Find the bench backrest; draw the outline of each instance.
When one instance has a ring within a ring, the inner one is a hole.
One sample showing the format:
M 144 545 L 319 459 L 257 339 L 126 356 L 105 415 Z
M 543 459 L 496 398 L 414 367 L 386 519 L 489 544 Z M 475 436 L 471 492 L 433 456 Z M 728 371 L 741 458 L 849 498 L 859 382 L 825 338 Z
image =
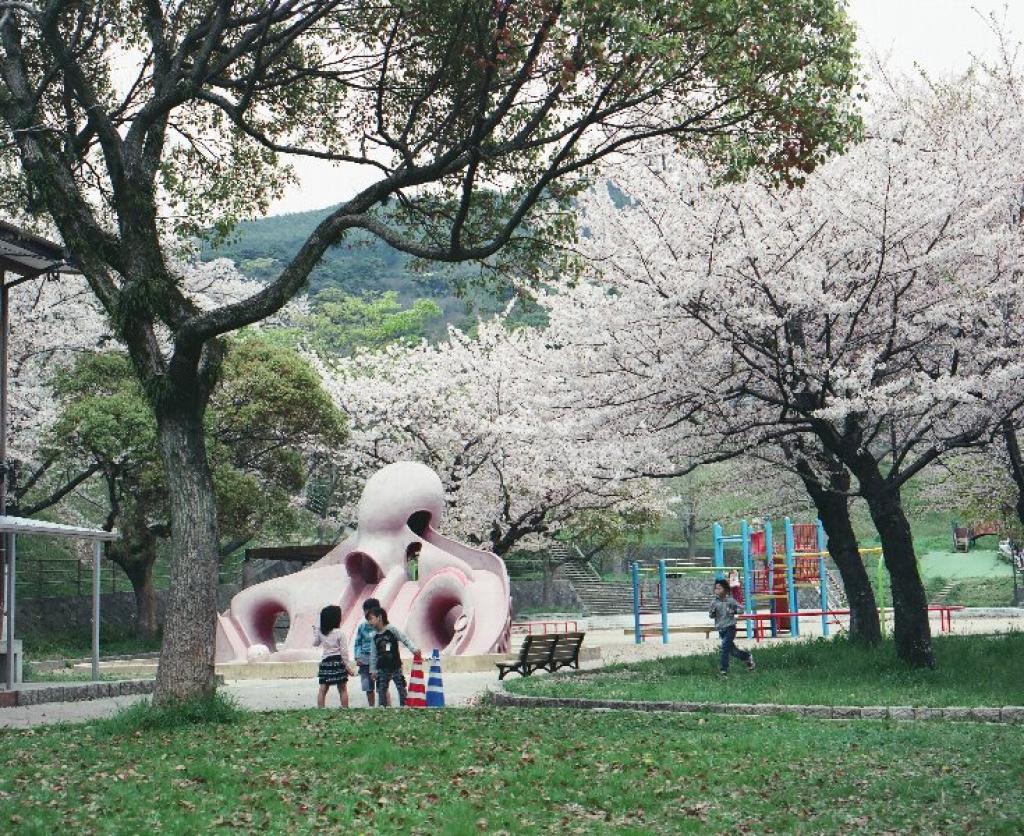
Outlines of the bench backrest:
M 543 635 L 539 634 L 525 636 L 519 655 L 519 663 L 538 664 L 544 664 L 548 661 L 553 647 L 561 636 L 557 634 Z
M 553 662 L 559 662 L 573 660 L 578 655 L 579 649 L 585 636 L 585 632 L 571 632 L 559 635 L 551 657 Z

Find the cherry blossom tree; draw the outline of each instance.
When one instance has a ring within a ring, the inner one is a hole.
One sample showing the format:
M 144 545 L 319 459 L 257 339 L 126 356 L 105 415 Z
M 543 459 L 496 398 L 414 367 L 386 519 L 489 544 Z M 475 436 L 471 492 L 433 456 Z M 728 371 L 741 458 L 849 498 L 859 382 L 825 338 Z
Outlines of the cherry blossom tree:
M 14 471 L 9 498 L 10 514 L 31 515 L 57 503 L 95 472 L 94 468 L 63 461 L 40 450 L 40 441 L 57 416 L 56 402 L 50 384 L 54 372 L 69 365 L 83 352 L 101 351 L 111 345 L 112 331 L 84 280 L 75 276 L 63 276 L 58 280 L 42 280 L 22 285 L 10 293 L 9 386 L 9 452 Z
M 941 463 L 926 474 L 920 484 L 917 499 L 921 506 L 928 510 L 959 516 L 962 522 L 997 520 L 1002 524 L 1006 536 L 1019 540 L 1024 524 L 1020 517 L 1021 487 L 1014 475 L 1021 467 L 1019 453 L 1016 460 L 1003 434 L 1014 431 L 1004 429 L 999 436 L 981 448 L 945 457 Z
M 548 375 L 550 355 L 558 351 L 535 329 L 506 330 L 501 319 L 481 323 L 474 338 L 452 329 L 448 341 L 435 346 L 424 344 L 412 349 L 400 346 L 330 362 L 316 359 L 327 390 L 348 419 L 352 436 L 341 456 L 352 474 L 368 475 L 384 464 L 403 459 L 417 459 L 439 472 L 447 494 L 447 526 L 465 539 L 502 555 L 516 549 L 538 549 L 549 543 L 552 535 L 590 512 L 646 513 L 665 509 L 665 497 L 650 480 L 632 479 L 627 485 L 619 479 L 630 469 L 631 449 L 612 438 L 596 438 L 589 428 L 590 416 L 579 413 L 585 421 L 573 422 L 571 412 L 557 415 L 549 408 L 565 393 Z
M 811 437 L 830 460 L 850 472 L 879 532 L 892 581 L 899 657 L 914 665 L 933 665 L 926 605 L 900 489 L 948 451 L 979 444 L 1020 406 L 1021 357 L 1014 341 L 1024 299 L 1017 214 L 1021 164 L 1019 112 L 1000 80 L 976 75 L 949 86 L 900 88 L 875 108 L 864 143 L 819 168 L 800 189 L 778 189 L 755 182 L 711 188 L 706 169 L 657 152 L 610 175 L 624 199 L 599 189 L 586 201 L 587 253 L 597 266 L 593 283 L 548 294 L 553 341 L 578 345 L 577 362 L 587 362 L 591 406 L 605 413 L 608 432 L 624 426 L 679 434 L 676 457 L 684 468 L 790 438 Z M 637 463 L 648 476 L 673 471 L 657 460 Z
M 165 481 L 156 445 L 152 415 L 105 316 L 81 277 L 67 276 L 22 286 L 12 295 L 11 374 L 11 432 L 18 473 L 10 513 L 27 516 L 59 504 L 61 517 L 77 523 L 120 529 L 121 539 L 110 546 L 108 555 L 130 579 L 136 597 L 138 634 L 150 639 L 157 633 L 156 598 L 151 579 L 159 542 L 169 535 Z M 227 359 L 228 376 L 215 395 L 206 428 L 216 483 L 221 556 L 232 552 L 270 525 L 287 525 L 306 481 L 302 462 L 344 442 L 344 429 L 309 369 L 292 350 L 269 343 L 269 326 L 287 326 L 306 317 L 305 300 L 296 300 L 246 338 L 235 340 Z M 182 283 L 204 309 L 250 296 L 258 288 L 225 260 L 199 263 L 194 250 L 184 249 L 172 263 Z
M 682 148 L 705 151 L 737 170 L 762 165 L 782 179 L 797 179 L 857 128 L 849 97 L 854 81 L 853 31 L 838 0 L 582 0 L 427 2 L 416 0 L 244 3 L 240 2 L 82 3 L 0 0 L 0 201 L 16 200 L 53 223 L 125 344 L 157 420 L 172 517 L 172 591 L 154 698 L 159 702 L 208 694 L 213 690 L 217 518 L 201 424 L 224 357 L 221 336 L 272 315 L 299 292 L 325 251 L 353 229 L 364 229 L 402 251 L 435 262 L 488 261 L 494 266 L 530 263 L 573 232 L 569 205 L 594 163 L 652 136 L 673 136 Z M 286 162 L 301 156 L 354 165 L 371 182 L 323 219 L 273 281 L 244 301 L 204 311 L 178 285 L 168 267 L 162 232 L 228 231 L 238 219 L 263 210 L 293 176 Z M 160 329 L 170 335 L 170 351 L 161 349 Z

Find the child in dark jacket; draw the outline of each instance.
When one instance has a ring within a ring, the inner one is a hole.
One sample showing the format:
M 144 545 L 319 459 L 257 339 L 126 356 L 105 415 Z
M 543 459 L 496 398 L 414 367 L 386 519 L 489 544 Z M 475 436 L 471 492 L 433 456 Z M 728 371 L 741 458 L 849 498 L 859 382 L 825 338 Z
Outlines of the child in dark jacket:
M 402 631 L 388 622 L 387 613 L 383 608 L 378 607 L 367 612 L 367 620 L 376 630 L 371 647 L 370 660 L 370 675 L 375 678 L 378 704 L 383 707 L 389 706 L 388 687 L 391 682 L 395 684 L 399 699 L 399 705 L 404 706 L 406 702 L 406 682 L 403 674 L 398 645 L 403 643 L 414 655 L 421 652 Z
M 744 662 L 749 670 L 754 669 L 755 665 L 751 652 L 738 649 L 735 645 L 736 626 L 736 616 L 740 611 L 740 605 L 729 595 L 729 583 L 723 579 L 717 579 L 714 586 L 715 599 L 712 603 L 709 613 L 709 617 L 715 620 L 715 626 L 722 641 L 720 656 L 720 677 L 728 677 L 729 662 L 730 656 L 734 656 Z

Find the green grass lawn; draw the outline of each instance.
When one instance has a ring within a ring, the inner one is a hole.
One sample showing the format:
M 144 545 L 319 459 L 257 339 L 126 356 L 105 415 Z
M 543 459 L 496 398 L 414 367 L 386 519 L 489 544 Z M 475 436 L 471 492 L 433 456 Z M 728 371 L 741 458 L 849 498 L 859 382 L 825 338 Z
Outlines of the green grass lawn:
M 92 656 L 91 634 L 86 631 L 67 633 L 56 633 L 45 636 L 30 636 L 24 640 L 25 655 L 27 660 L 81 659 Z M 100 641 L 100 656 L 119 656 L 160 651 L 160 638 L 149 641 L 137 638 L 132 632 L 120 629 L 110 629 L 105 627 L 101 630 Z
M 26 661 L 24 666 L 23 675 L 24 682 L 37 683 L 47 682 L 56 683 L 65 683 L 88 682 L 94 680 L 90 669 L 85 670 L 67 667 L 54 670 L 43 670 L 39 668 L 32 662 Z M 115 681 L 128 678 L 120 674 L 108 673 L 101 671 L 99 677 L 100 681 Z M 130 678 L 144 678 L 134 676 Z
M 1013 591 L 1012 578 L 982 578 L 972 577 L 948 579 L 942 575 L 923 579 L 927 597 L 930 602 L 936 600 L 940 592 L 946 589 L 948 581 L 952 580 L 953 586 L 945 597 L 945 602 L 969 607 L 1005 607 L 1012 606 Z
M 920 554 L 920 569 L 923 579 L 938 576 L 946 578 L 981 578 L 1002 579 L 1012 585 L 1012 574 L 1010 564 L 1002 559 L 995 550 L 976 550 L 966 553 L 954 553 L 947 550 L 932 550 Z
M 735 659 L 728 680 L 717 678 L 718 654 L 676 657 L 614 666 L 572 675 L 505 680 L 507 691 L 526 695 L 614 699 L 757 703 L 844 705 L 988 706 L 1024 705 L 1024 632 L 1002 636 L 941 636 L 934 639 L 936 670 L 911 670 L 897 660 L 891 640 L 877 650 L 862 649 L 843 639 L 759 647 L 741 638 L 739 646 L 753 649 L 758 668 L 750 673 Z
M 1022 729 L 965 723 L 811 722 L 788 718 L 707 718 L 685 715 L 544 710 L 450 709 L 443 711 L 310 711 L 246 715 L 228 725 L 212 723 L 144 731 L 118 722 L 0 733 L 0 830 L 12 833 L 203 833 L 207 832 L 340 833 L 686 833 L 957 832 L 1018 833 L 1024 816 Z
M 1013 575 L 1009 564 L 1000 558 L 995 550 L 977 550 L 967 553 L 953 553 L 947 550 L 940 549 L 919 552 L 919 569 L 928 600 L 933 602 L 952 580 L 954 586 L 944 600 L 948 603 L 971 607 L 1003 607 L 1012 605 L 1013 591 Z M 884 600 L 886 606 L 891 606 L 890 580 L 887 573 L 883 572 L 881 597 L 878 589 L 877 556 L 871 555 L 866 560 L 869 580 L 876 594 Z

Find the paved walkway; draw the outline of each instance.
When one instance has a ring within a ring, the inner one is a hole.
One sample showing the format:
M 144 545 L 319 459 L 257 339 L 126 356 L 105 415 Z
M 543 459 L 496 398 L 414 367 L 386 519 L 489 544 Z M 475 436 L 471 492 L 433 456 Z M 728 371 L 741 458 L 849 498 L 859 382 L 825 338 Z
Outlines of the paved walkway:
M 621 625 L 611 629 L 588 630 L 587 642 L 602 648 L 603 661 L 582 666 L 589 669 L 617 662 L 714 652 L 718 646 L 717 638 L 706 639 L 700 634 L 672 634 L 669 644 L 663 645 L 657 637 L 639 645 L 634 644 L 632 635 L 625 633 Z M 0 727 L 27 727 L 65 722 L 78 722 L 110 716 L 119 709 L 144 698 L 140 696 L 123 696 L 97 700 L 46 704 L 0 709 Z M 227 681 L 223 690 L 237 699 L 243 707 L 256 711 L 309 708 L 315 707 L 316 682 L 300 679 Z M 444 674 L 446 705 L 455 707 L 473 704 L 485 691 L 501 689 L 494 672 Z M 1001 613 L 992 618 L 954 616 L 953 629 L 954 634 L 993 633 L 1024 629 L 1024 617 Z M 777 639 L 770 643 L 805 640 L 820 634 L 820 626 L 802 624 L 803 636 L 799 639 Z M 365 699 L 353 681 L 349 689 L 351 707 L 366 707 Z M 329 706 L 337 706 L 336 690 L 329 698 Z M 691 622 L 705 624 L 704 619 Z

